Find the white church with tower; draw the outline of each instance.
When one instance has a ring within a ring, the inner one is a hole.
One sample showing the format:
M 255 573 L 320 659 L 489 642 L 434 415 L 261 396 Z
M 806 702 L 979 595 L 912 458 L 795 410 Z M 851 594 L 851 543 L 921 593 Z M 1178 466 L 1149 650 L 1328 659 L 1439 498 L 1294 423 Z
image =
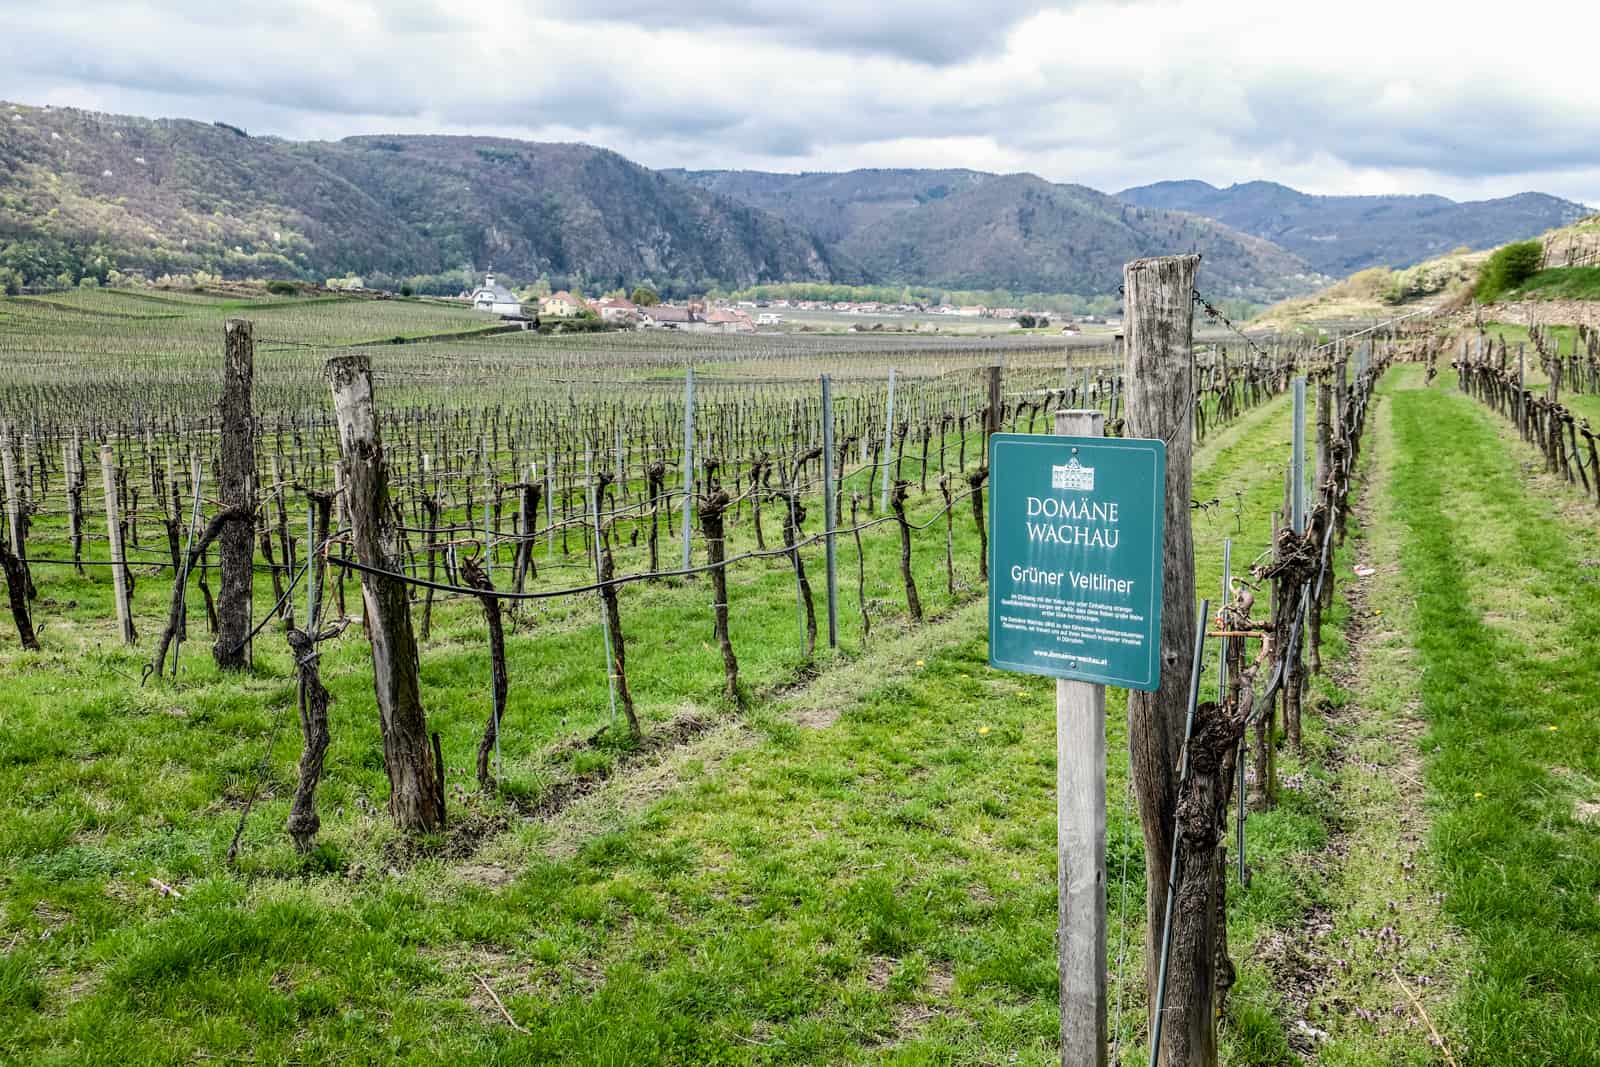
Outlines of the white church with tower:
M 522 317 L 522 305 L 516 295 L 502 285 L 498 284 L 491 268 L 486 274 L 483 284 L 472 291 L 470 298 L 474 309 L 511 317 Z

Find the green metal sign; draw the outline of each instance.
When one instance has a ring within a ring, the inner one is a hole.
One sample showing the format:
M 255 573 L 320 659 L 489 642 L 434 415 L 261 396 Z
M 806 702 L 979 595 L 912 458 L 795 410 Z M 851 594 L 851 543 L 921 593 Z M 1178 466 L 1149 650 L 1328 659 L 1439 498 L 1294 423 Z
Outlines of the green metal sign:
M 996 668 L 1153 691 L 1159 685 L 1165 488 L 1165 443 L 1155 440 L 995 433 L 990 442 L 990 516 L 989 663 Z

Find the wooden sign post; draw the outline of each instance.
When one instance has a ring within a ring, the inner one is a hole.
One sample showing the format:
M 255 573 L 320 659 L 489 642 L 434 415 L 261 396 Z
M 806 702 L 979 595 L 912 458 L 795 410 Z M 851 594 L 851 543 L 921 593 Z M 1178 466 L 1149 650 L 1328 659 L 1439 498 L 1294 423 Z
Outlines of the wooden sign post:
M 990 666 L 1057 678 L 1058 938 L 1062 1067 L 1104 1066 L 1107 1062 L 1105 685 L 1149 689 L 1159 684 L 1166 447 L 1158 440 L 1104 439 L 1102 412 L 1083 410 L 1056 413 L 1056 435 L 997 434 L 991 439 L 990 578 Z
M 1058 678 L 1056 683 L 1059 1003 L 1061 1019 L 1061 1063 L 1103 1066 L 1107 1063 L 1106 781 L 1105 684 Z M 1098 411 L 1057 411 L 1054 430 L 1060 436 L 1103 437 L 1103 414 Z

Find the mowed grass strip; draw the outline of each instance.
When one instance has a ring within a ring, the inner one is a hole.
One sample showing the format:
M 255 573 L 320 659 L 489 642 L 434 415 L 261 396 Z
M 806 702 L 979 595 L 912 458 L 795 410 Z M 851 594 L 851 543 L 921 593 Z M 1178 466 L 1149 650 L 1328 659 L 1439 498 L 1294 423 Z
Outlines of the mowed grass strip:
M 1255 887 L 1243 894 L 1230 932 L 1236 947 L 1248 936 L 1241 976 L 1230 1010 L 1236 1021 L 1225 1062 L 1236 1067 L 1287 1067 L 1311 1056 L 1328 1067 L 1427 1067 L 1444 1062 L 1427 1024 L 1401 987 L 1399 974 L 1432 1017 L 1442 1017 L 1464 970 L 1464 949 L 1438 905 L 1438 868 L 1426 846 L 1428 824 L 1421 780 L 1419 665 L 1410 645 L 1413 597 L 1399 580 L 1399 551 L 1407 531 L 1389 515 L 1388 501 L 1396 456 L 1391 403 L 1381 395 L 1371 410 L 1356 479 L 1358 500 L 1346 543 L 1335 551 L 1336 590 L 1331 609 L 1325 613 L 1321 651 L 1324 673 L 1311 678 L 1303 723 L 1305 752 L 1279 751 L 1285 791 L 1277 811 L 1249 817 L 1249 859 L 1257 882 L 1271 878 L 1272 913 L 1252 923 L 1258 897 Z M 1302 848 L 1270 847 L 1298 829 Z M 1374 567 L 1366 578 L 1352 572 L 1361 562 Z
M 1412 642 L 1421 660 L 1427 784 L 1446 911 L 1470 940 L 1474 958 L 1448 1025 L 1462 1062 L 1531 1065 L 1600 1064 L 1600 729 L 1600 539 L 1592 525 L 1563 518 L 1561 494 L 1536 492 L 1520 473 L 1539 458 L 1504 431 L 1497 418 L 1441 380 L 1433 389 L 1397 388 L 1391 392 L 1398 459 L 1387 507 L 1408 534 L 1401 547 L 1402 580 L 1415 601 Z

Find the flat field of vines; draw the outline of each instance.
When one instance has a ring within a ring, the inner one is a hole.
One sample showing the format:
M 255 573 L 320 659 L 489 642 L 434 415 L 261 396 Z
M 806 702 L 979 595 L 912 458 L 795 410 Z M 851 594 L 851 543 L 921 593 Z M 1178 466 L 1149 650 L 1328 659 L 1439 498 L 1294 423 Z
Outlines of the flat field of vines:
M 436 302 L 87 291 L 0 301 L 0 424 L 8 604 L 0 615 L 0 1063 L 1057 1063 L 1054 686 L 986 667 L 987 433 L 1050 432 L 1055 409 L 1097 408 L 1113 435 L 1125 428 L 1124 357 L 1113 341 L 1045 336 L 598 334 L 542 337 Z M 1463 371 L 1426 373 L 1460 341 L 1390 333 L 1350 344 L 1213 332 L 1194 346 L 1194 579 L 1219 628 L 1258 626 L 1223 577 L 1224 546 L 1260 604 L 1316 602 L 1316 631 L 1270 630 L 1294 707 L 1251 725 L 1244 883 L 1228 885 L 1223 1063 L 1600 1063 L 1594 842 L 1596 656 L 1545 657 L 1567 639 L 1594 648 L 1594 510 L 1584 468 L 1537 474 L 1541 451 Z M 1112 1061 L 1142 1063 L 1147 1054 L 1146 859 L 1130 782 L 1125 694 L 1109 692 L 1107 857 Z M 439 770 L 421 833 L 398 825 L 374 678 L 385 613 L 399 607 L 414 638 L 416 694 Z M 382 568 L 365 558 L 328 362 L 365 373 L 387 487 L 374 517 L 388 540 Z M 1293 378 L 1311 375 L 1308 420 L 1349 436 L 1318 497 L 1318 537 L 1284 538 Z M 241 425 L 222 408 L 226 319 L 244 319 L 253 360 L 248 477 L 240 482 L 227 452 Z M 245 634 L 230 630 L 225 556 L 244 547 L 252 576 Z M 1478 655 L 1502 666 L 1488 692 L 1500 715 L 1467 699 Z M 1510 567 L 1528 610 L 1498 603 L 1493 568 Z M 1476 523 L 1464 530 L 1437 485 L 1458 483 Z M 1510 710 L 1544 685 L 1564 694 L 1545 711 Z M 388 605 L 362 590 L 370 578 L 402 591 Z M 1200 698 L 1222 700 L 1212 651 Z M 1518 546 L 1508 528 L 1531 515 L 1535 538 Z M 1489 734 L 1497 770 L 1475 775 Z

